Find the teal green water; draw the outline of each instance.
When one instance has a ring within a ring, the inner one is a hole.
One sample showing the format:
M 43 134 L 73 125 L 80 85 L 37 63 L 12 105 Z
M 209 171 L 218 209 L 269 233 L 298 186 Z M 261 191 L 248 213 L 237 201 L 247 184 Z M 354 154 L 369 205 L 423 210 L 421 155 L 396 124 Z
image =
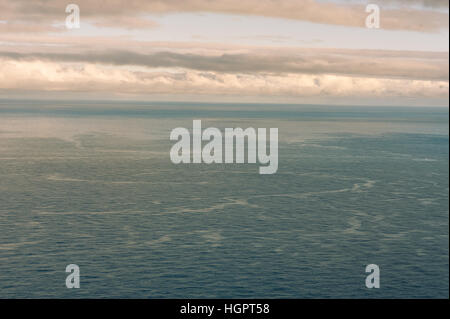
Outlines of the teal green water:
M 87 102 L 31 102 L 2 100 L 0 104 L 0 298 L 231 298 L 448 298 L 449 137 L 448 108 L 409 108 L 167 103 Z M 258 165 L 173 165 L 169 159 L 169 132 L 176 127 L 192 128 L 192 119 L 201 119 L 205 127 L 279 128 L 279 169 L 276 175 L 258 175 Z M 81 269 L 81 289 L 66 289 L 65 266 L 76 263 Z M 365 267 L 375 263 L 381 268 L 381 289 L 365 288 Z

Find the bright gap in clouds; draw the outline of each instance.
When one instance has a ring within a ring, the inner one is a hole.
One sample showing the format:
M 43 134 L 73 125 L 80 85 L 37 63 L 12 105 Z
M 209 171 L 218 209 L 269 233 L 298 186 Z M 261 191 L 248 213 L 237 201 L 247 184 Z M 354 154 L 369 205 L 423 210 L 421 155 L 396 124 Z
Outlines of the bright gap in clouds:
M 118 21 L 117 27 L 97 27 L 84 19 L 82 29 L 76 29 L 65 32 L 62 36 L 81 36 L 130 37 L 138 41 L 187 42 L 214 43 L 263 46 L 288 47 L 338 48 L 359 49 L 430 51 L 448 52 L 449 44 L 449 34 L 448 29 L 433 33 L 360 28 L 321 24 L 285 19 L 250 16 L 207 13 L 174 13 L 172 14 L 150 15 L 145 17 L 150 21 L 154 21 L 156 26 L 145 30 L 135 29 L 124 29 Z

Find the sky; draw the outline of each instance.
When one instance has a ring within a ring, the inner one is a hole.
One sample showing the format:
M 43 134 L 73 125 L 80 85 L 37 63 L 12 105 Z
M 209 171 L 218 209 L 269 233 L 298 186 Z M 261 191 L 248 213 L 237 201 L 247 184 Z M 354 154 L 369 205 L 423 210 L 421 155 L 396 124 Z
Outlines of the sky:
M 75 0 L 71 2 L 60 0 L 0 0 L 0 98 L 117 99 L 228 102 L 251 102 L 321 104 L 448 106 L 449 86 L 449 9 L 448 0 L 333 0 L 109 0 Z M 66 25 L 66 5 L 75 3 L 80 8 L 80 28 L 69 29 Z M 380 28 L 367 28 L 367 3 L 377 4 L 380 9 Z

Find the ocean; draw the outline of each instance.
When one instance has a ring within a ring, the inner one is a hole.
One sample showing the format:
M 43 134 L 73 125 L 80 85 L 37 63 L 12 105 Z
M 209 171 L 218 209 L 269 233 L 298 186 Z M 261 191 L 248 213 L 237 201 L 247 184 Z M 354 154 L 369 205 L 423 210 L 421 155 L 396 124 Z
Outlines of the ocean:
M 449 298 L 449 108 L 415 107 L 369 107 L 257 104 L 66 101 L 34 101 L 0 100 L 0 298 Z M 173 142 L 169 140 L 170 131 L 177 127 L 192 128 L 193 119 L 202 120 L 203 127 L 279 128 L 279 169 L 274 175 L 258 175 L 258 164 L 172 164 L 169 155 Z M 365 267 L 374 263 L 380 267 L 380 289 L 367 289 Z M 66 289 L 66 269 L 70 263 L 80 267 L 80 289 Z

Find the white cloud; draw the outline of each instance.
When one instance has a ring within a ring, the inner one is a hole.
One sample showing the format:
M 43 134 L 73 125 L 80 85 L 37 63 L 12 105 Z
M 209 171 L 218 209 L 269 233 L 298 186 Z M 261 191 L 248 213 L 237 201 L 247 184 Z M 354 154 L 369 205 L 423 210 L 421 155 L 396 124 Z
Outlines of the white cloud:
M 396 97 L 414 97 L 447 98 L 449 93 L 449 83 L 444 81 L 353 77 L 338 75 L 291 74 L 277 75 L 253 74 L 236 74 L 178 69 L 171 72 L 163 72 L 155 70 L 147 70 L 135 71 L 92 64 L 76 64 L 35 61 L 21 61 L 0 59 L 0 89 L 17 90 L 24 90 L 94 92 L 105 92 L 151 94 L 241 95 L 278 96 L 292 96 L 305 97 L 322 95 L 327 96 L 363 98 L 377 97 L 381 98 Z

